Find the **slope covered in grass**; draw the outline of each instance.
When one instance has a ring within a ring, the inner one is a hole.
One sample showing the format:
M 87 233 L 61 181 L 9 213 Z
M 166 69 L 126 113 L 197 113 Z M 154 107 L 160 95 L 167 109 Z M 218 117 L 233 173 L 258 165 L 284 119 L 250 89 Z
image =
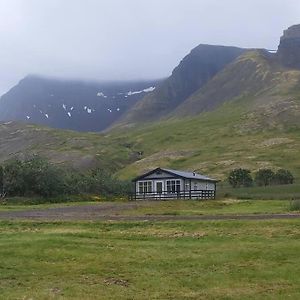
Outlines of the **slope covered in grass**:
M 134 129 L 114 132 L 110 135 L 121 136 L 130 144 L 132 149 L 143 152 L 143 158 L 128 165 L 117 173 L 124 178 L 128 178 L 158 166 L 190 170 L 198 170 L 196 171 L 223 179 L 232 168 L 242 167 L 248 168 L 254 171 L 260 168 L 288 168 L 298 177 L 300 173 L 299 149 L 300 145 L 300 131 L 295 123 L 293 127 L 283 125 L 280 119 L 276 119 L 276 115 L 270 117 L 269 123 L 263 115 L 253 115 L 252 108 L 252 100 L 246 99 L 240 99 L 225 104 L 213 112 L 204 113 L 196 117 L 190 118 L 168 120 L 156 124 L 140 126 Z

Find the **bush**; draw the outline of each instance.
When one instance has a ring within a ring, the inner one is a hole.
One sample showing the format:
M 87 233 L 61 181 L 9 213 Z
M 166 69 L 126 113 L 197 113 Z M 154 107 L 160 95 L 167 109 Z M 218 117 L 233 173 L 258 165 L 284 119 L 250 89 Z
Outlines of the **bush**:
M 267 186 L 273 183 L 275 178 L 275 176 L 274 172 L 270 169 L 260 169 L 255 175 L 255 181 L 258 186 Z
M 293 184 L 294 180 L 294 177 L 290 171 L 284 169 L 280 169 L 275 173 L 274 178 L 274 183 L 277 184 L 283 185 L 284 184 Z
M 8 162 L 2 167 L 3 173 L 3 187 L 6 194 L 10 196 L 38 195 L 45 197 L 56 196 L 63 193 L 64 187 L 64 181 L 63 172 L 59 169 L 40 157 L 34 156 L 24 161 L 18 160 L 12 160 Z
M 250 170 L 244 169 L 238 168 L 240 169 L 235 169 L 231 171 L 228 177 L 228 180 L 231 186 L 235 188 L 240 187 L 247 187 L 252 186 L 253 182 L 253 179 L 252 179 Z
M 128 194 L 131 186 L 129 182 L 120 181 L 101 169 L 97 169 L 86 173 L 81 173 L 77 171 L 65 171 L 50 163 L 46 160 L 38 156 L 34 156 L 23 161 L 15 159 L 8 162 L 0 168 L 0 188 L 3 187 L 6 195 L 11 197 L 20 196 L 31 196 L 54 197 L 61 195 L 73 195 L 96 194 L 104 197 L 113 196 L 124 196 Z
M 25 178 L 23 164 L 20 160 L 11 160 L 4 166 L 3 167 L 3 188 L 4 192 L 6 195 L 19 196 L 24 196 L 26 190 L 25 186 L 25 182 L 24 180 Z
M 300 211 L 300 200 L 292 200 L 290 203 L 290 210 L 293 211 Z

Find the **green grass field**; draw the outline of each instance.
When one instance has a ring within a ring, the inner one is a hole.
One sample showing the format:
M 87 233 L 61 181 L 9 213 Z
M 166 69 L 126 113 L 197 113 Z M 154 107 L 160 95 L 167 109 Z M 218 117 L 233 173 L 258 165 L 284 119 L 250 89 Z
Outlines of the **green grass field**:
M 169 222 L 162 223 L 140 222 L 107 223 L 93 222 L 54 222 L 4 221 L 0 222 L 0 289 L 1 299 L 288 299 L 300 299 L 300 241 L 300 220 L 267 221 Z
M 296 183 L 291 185 L 273 185 L 264 187 L 260 187 L 254 186 L 256 187 L 240 188 L 232 188 L 226 183 L 220 183 L 218 187 L 217 196 L 221 199 L 228 197 L 228 198 L 247 199 L 251 200 L 252 199 L 266 199 L 271 200 L 275 199 L 282 200 L 289 200 L 300 199 L 300 184 Z
M 227 199 L 225 200 L 210 200 L 202 201 L 192 200 L 194 201 L 186 200 L 181 200 L 158 202 L 153 201 L 146 203 L 142 206 L 135 208 L 137 209 L 126 210 L 118 213 L 124 215 L 179 215 L 183 216 L 196 215 L 222 215 L 235 214 L 239 215 L 246 214 L 263 214 L 286 213 L 290 212 L 290 201 L 276 200 L 243 200 Z

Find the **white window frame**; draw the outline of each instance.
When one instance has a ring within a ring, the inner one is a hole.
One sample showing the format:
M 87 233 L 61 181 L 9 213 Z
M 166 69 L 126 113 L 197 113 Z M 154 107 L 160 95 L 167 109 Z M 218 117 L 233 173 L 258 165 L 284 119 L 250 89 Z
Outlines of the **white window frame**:
M 150 182 L 149 180 L 147 181 L 139 181 L 138 184 L 138 193 L 141 194 L 152 193 L 153 189 L 153 185 L 151 180 Z
M 169 179 L 171 180 L 166 180 L 167 193 L 169 194 L 173 194 L 181 191 L 181 180 L 179 179 Z M 179 190 L 178 188 L 179 186 Z

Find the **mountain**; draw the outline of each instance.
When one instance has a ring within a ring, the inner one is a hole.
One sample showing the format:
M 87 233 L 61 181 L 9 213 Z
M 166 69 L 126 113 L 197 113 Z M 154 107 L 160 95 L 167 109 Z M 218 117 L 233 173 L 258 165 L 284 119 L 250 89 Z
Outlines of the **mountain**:
M 284 34 L 281 38 L 277 53 L 270 53 L 265 50 L 252 50 L 242 54 L 232 62 L 226 66 L 219 72 L 205 85 L 184 101 L 172 114 L 173 117 L 181 117 L 197 115 L 203 112 L 214 110 L 219 106 L 229 101 L 244 100 L 244 105 L 247 105 L 249 112 L 251 112 L 264 123 L 275 123 L 277 119 L 280 125 L 286 124 L 299 126 L 300 122 L 300 111 L 298 107 L 300 99 L 300 26 L 296 25 L 291 27 L 284 31 Z
M 188 98 L 173 112 L 172 116 L 180 117 L 196 115 L 206 111 L 210 111 L 229 101 L 244 100 L 249 110 L 257 111 L 256 115 L 266 112 L 265 120 L 268 114 L 276 118 L 276 113 L 289 110 L 294 114 L 299 115 L 300 111 L 292 109 L 292 103 L 297 102 L 299 97 L 297 93 L 300 89 L 300 71 L 283 67 L 277 59 L 277 56 L 264 50 L 254 50 L 243 54 L 234 61 L 228 65 L 203 87 Z
M 187 98 L 204 85 L 228 64 L 247 50 L 235 47 L 207 45 L 201 44 L 192 50 L 180 63 L 173 71 L 171 76 L 162 82 L 153 92 L 146 95 L 142 100 L 138 102 L 121 118 L 120 123 L 133 123 L 157 120 L 171 112 Z
M 287 168 L 293 171 L 296 176 L 300 177 L 299 160 L 298 156 L 300 144 L 300 42 L 300 25 L 285 30 L 276 54 L 262 49 L 254 49 L 246 51 L 226 65 L 201 87 L 185 99 L 170 112 L 165 113 L 158 122 L 142 122 L 126 131 L 116 126 L 112 134 L 122 136 L 127 135 L 128 142 L 133 144 L 145 155 L 139 160 L 130 164 L 120 171 L 119 175 L 123 177 L 130 177 L 158 166 L 191 170 L 196 170 L 222 179 L 232 168 L 243 167 L 255 170 L 262 168 Z M 151 93 L 138 103 L 133 109 L 143 104 Z M 139 119 L 128 119 L 126 120 L 133 123 Z
M 100 167 L 115 173 L 122 178 L 131 178 L 138 174 L 158 166 L 199 172 L 220 179 L 225 178 L 229 171 L 235 168 L 243 167 L 255 171 L 261 168 L 283 168 L 291 170 L 300 179 L 300 67 L 300 45 L 298 41 L 300 34 L 299 26 L 293 26 L 283 34 L 277 53 L 272 53 L 262 49 L 243 50 L 225 64 L 219 66 L 218 71 L 205 77 L 202 68 L 194 69 L 195 63 L 188 64 L 183 61 L 192 59 L 187 56 L 174 71 L 170 78 L 156 85 L 156 89 L 145 96 L 128 109 L 127 113 L 115 123 L 113 129 L 100 133 L 80 133 L 71 131 L 51 129 L 34 125 L 27 125 L 11 122 L 0 125 L 0 161 L 33 153 L 45 156 L 55 163 L 66 165 L 81 169 Z M 174 98 L 155 98 L 161 91 L 172 91 Z M 128 125 L 137 122 L 136 126 L 120 126 L 120 124 Z M 171 105 L 165 106 L 165 100 Z M 149 104 L 149 113 L 145 110 Z M 154 101 L 147 100 L 153 96 Z M 181 76 L 175 77 L 178 71 Z M 186 74 L 195 74 L 190 77 Z
M 300 45 L 300 25 L 294 25 L 285 30 L 283 35 L 280 40 L 280 44 L 278 48 L 277 56 L 278 56 L 280 62 L 285 66 L 289 68 L 300 68 L 300 51 L 299 53 Z
M 148 93 L 154 90 L 159 81 L 127 82 L 89 82 L 52 79 L 36 76 L 27 76 L 8 92 L 0 98 L 0 120 L 5 121 L 19 121 L 49 126 L 55 128 L 70 129 L 80 131 L 100 131 L 108 127 L 117 120 L 129 109 L 144 96 Z

